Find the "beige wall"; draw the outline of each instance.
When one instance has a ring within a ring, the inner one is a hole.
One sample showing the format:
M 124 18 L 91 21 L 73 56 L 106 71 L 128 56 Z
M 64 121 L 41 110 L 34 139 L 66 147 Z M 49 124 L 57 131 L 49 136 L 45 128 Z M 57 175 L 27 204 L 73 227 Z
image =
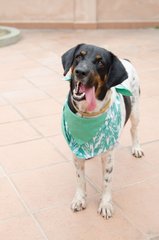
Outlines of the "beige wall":
M 45 22 L 49 21 L 60 22 L 69 21 L 73 21 L 74 13 L 74 4 L 73 0 L 56 0 L 58 1 L 52 0 L 0 0 L 0 19 L 2 20 L 15 21 L 40 21 Z
M 82 27 L 83 28 L 91 28 L 114 27 L 129 27 L 150 26 L 154 26 L 159 25 L 159 0 L 0 0 L 0 24 L 4 25 L 7 24 L 24 27 L 41 27 L 74 28 Z
M 146 21 L 150 21 L 159 20 L 159 0 L 109 0 L 98 0 L 97 9 L 98 22 L 99 21 Z

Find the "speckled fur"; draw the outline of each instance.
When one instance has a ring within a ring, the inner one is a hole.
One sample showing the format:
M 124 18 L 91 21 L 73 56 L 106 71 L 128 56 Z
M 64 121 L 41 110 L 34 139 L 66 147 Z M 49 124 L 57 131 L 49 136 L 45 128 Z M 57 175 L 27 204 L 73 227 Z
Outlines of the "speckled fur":
M 139 99 L 140 91 L 138 77 L 135 69 L 130 61 L 119 59 L 126 70 L 128 77 L 125 81 L 126 81 L 133 95 L 131 98 L 131 113 L 130 117 L 131 123 L 132 148 L 132 153 L 135 157 L 139 158 L 144 155 L 140 145 L 138 135 L 139 113 Z M 101 198 L 98 209 L 98 213 L 106 219 L 111 218 L 114 211 L 113 208 L 111 191 L 112 175 L 113 174 L 114 152 L 115 149 L 112 149 L 107 152 L 102 154 L 101 157 L 103 173 L 103 188 Z M 79 211 L 86 208 L 86 192 L 85 169 L 85 160 L 78 159 L 76 156 L 73 156 L 76 169 L 77 183 L 77 187 L 76 192 L 71 205 L 71 209 L 74 211 Z M 94 112 L 98 112 L 104 105 L 108 101 L 112 98 L 112 93 L 110 88 L 107 93 L 103 100 L 97 99 L 97 103 Z M 121 99 L 121 106 L 122 128 L 125 125 L 126 111 L 123 97 Z M 86 101 L 84 100 L 76 103 L 77 107 L 82 111 L 86 111 Z

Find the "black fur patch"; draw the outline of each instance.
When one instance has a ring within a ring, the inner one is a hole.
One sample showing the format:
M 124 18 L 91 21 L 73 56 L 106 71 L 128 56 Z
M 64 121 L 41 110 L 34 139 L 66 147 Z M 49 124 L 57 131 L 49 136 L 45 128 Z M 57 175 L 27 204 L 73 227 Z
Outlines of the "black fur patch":
M 128 120 L 130 116 L 132 108 L 131 105 L 131 101 L 129 96 L 123 96 L 125 107 L 126 112 L 125 125 Z
M 128 59 L 124 59 L 126 58 L 123 59 L 131 63 L 132 62 Z
M 71 92 L 69 92 L 68 101 L 68 105 L 71 111 L 75 114 L 77 113 L 77 112 L 72 103 L 71 98 Z
M 106 173 L 110 174 L 113 170 L 113 167 L 109 168 L 111 169 L 106 169 Z

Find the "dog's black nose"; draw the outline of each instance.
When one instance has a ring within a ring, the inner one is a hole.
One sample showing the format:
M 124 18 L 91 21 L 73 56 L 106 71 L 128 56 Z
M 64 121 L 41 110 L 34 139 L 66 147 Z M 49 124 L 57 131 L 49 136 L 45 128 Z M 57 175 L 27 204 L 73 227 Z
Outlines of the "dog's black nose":
M 75 69 L 75 73 L 77 77 L 81 79 L 87 76 L 89 72 L 87 69 L 79 68 L 79 67 Z

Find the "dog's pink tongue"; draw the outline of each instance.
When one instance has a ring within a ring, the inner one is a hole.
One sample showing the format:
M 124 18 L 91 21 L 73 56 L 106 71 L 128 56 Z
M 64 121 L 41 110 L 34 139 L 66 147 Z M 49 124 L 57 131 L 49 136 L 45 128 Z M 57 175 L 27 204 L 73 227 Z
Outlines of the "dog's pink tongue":
M 82 92 L 85 92 L 86 101 L 88 106 L 87 105 L 87 110 L 89 111 L 93 111 L 95 109 L 96 105 L 95 91 L 95 87 L 90 88 L 86 88 L 83 84 L 80 88 L 81 93 Z

